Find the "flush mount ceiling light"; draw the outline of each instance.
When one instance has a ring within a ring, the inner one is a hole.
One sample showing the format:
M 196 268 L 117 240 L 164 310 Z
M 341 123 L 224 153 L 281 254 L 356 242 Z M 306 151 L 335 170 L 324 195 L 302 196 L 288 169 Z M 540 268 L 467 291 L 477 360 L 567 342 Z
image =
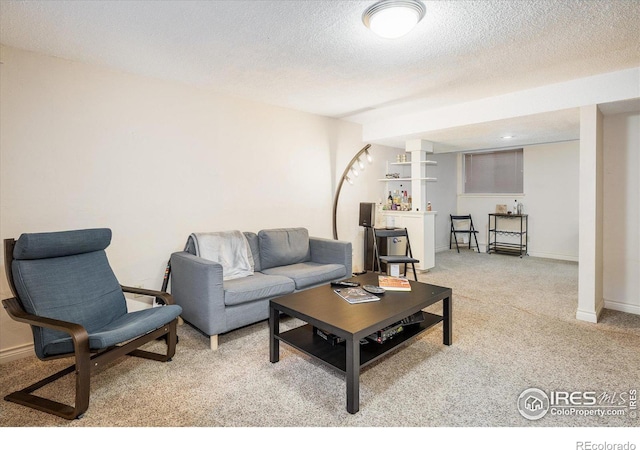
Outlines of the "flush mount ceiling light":
M 417 0 L 381 0 L 369 7 L 364 13 L 362 17 L 363 23 L 375 33 L 382 37 L 391 39 L 398 38 L 407 34 L 424 17 L 426 10 L 424 4 Z

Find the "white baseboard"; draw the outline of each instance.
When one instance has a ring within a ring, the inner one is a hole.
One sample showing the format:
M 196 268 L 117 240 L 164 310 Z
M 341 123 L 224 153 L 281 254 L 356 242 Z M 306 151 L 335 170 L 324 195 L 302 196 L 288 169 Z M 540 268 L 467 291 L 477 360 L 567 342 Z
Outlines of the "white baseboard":
M 579 262 L 578 256 L 561 254 L 550 253 L 542 252 L 529 252 L 528 255 L 532 257 L 542 258 L 549 259 L 574 262 Z M 448 245 L 443 247 L 436 247 L 435 252 L 437 253 L 450 250 Z M 480 253 L 486 253 L 486 243 L 479 242 Z M 455 244 L 452 248 L 455 249 Z M 465 249 L 469 249 L 466 246 Z
M 574 262 L 578 262 L 579 260 L 578 256 L 558 254 L 541 252 L 529 252 L 529 256 L 548 259 L 567 261 Z
M 605 299 L 604 304 L 604 308 L 608 309 L 639 315 L 640 315 L 640 306 L 636 305 L 631 305 L 631 304 L 608 300 Z
M 576 319 L 579 320 L 591 323 L 597 323 L 597 319 L 598 317 L 597 313 L 593 312 L 584 311 L 578 310 L 576 314 Z
M 601 315 L 604 308 L 604 302 L 599 302 L 596 306 L 595 311 L 586 311 L 578 309 L 576 315 L 576 319 L 592 323 L 597 323 L 599 318 Z
M 31 356 L 35 356 L 33 344 L 26 344 L 19 346 L 8 349 L 0 350 L 0 364 L 8 363 L 8 362 L 27 357 Z

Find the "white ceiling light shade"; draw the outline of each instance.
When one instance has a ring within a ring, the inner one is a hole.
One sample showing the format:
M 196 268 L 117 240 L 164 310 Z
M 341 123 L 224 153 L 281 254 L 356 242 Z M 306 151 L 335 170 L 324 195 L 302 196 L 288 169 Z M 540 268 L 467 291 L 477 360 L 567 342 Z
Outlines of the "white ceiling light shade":
M 362 17 L 363 23 L 375 33 L 384 38 L 392 39 L 402 37 L 411 31 L 415 26 L 425 15 L 426 9 L 423 3 L 417 0 L 381 0 L 369 7 L 364 13 Z

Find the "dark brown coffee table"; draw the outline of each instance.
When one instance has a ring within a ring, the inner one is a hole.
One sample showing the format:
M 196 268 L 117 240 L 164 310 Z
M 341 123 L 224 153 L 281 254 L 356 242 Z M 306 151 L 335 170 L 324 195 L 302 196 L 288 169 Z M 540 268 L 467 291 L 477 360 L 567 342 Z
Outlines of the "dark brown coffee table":
M 269 326 L 270 360 L 273 364 L 279 361 L 279 343 L 283 342 L 345 374 L 347 391 L 347 411 L 353 414 L 359 411 L 359 377 L 361 369 L 393 351 L 403 344 L 407 344 L 419 335 L 442 321 L 443 325 L 443 343 L 450 346 L 452 342 L 452 290 L 449 288 L 411 281 L 411 292 L 388 291 L 380 297 L 380 301 L 358 304 L 350 304 L 335 293 L 331 285 L 325 285 L 270 300 Z M 443 316 L 424 312 L 425 320 L 419 324 L 405 327 L 403 331 L 381 344 L 373 342 L 361 345 L 360 340 L 421 310 L 439 301 L 443 301 Z M 280 333 L 280 317 L 281 313 L 300 319 L 307 324 L 287 331 Z M 314 326 L 342 338 L 344 342 L 334 345 L 314 333 Z M 365 285 L 370 284 L 377 285 L 377 273 L 370 272 L 350 279 Z

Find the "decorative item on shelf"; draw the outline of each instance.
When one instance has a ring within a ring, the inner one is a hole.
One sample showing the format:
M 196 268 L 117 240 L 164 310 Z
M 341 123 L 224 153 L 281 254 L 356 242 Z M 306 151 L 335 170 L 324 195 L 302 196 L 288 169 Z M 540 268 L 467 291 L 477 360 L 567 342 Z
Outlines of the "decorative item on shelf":
M 431 202 L 429 202 L 431 201 L 427 202 L 427 211 L 431 211 L 432 209 Z
M 400 178 L 400 174 L 398 173 L 389 173 L 385 175 L 385 178 L 390 179 L 398 179 Z
M 508 209 L 507 205 L 505 204 L 497 204 L 496 207 L 496 211 L 495 209 L 496 214 L 506 214 Z
M 393 193 L 389 191 L 386 204 L 382 206 L 382 210 L 404 211 L 408 211 L 412 210 L 412 198 L 407 190 L 403 189 L 403 185 L 400 185 L 400 190 L 395 190 Z
M 523 205 L 520 201 L 520 203 L 518 203 L 517 209 L 517 213 L 518 215 L 522 215 L 523 213 Z
M 517 200 L 518 199 L 514 200 L 514 204 L 512 212 L 514 215 L 517 214 L 518 214 L 518 204 Z

